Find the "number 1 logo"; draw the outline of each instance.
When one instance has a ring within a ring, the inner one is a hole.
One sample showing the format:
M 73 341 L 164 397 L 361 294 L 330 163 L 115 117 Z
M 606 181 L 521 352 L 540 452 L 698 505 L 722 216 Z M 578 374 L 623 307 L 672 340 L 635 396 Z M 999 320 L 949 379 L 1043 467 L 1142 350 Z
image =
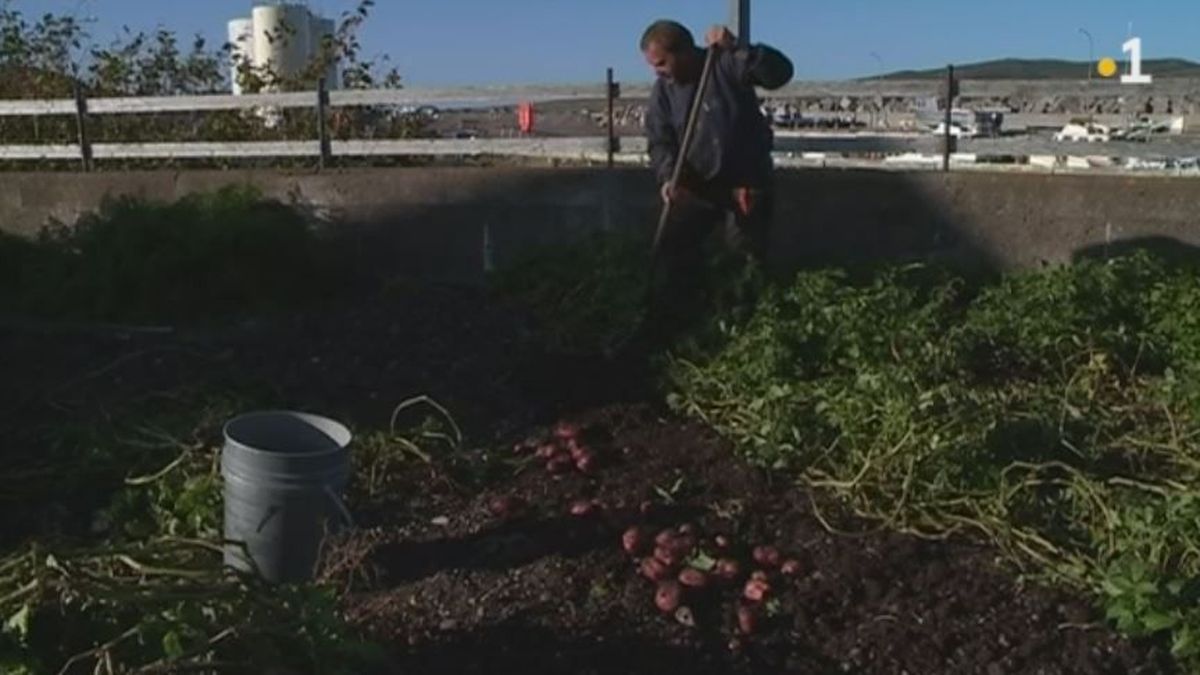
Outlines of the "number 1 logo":
M 1130 54 L 1130 73 L 1122 76 L 1121 80 L 1122 84 L 1150 84 L 1152 81 L 1152 75 L 1142 73 L 1142 45 L 1141 38 L 1134 37 L 1125 42 L 1122 48 L 1123 52 Z

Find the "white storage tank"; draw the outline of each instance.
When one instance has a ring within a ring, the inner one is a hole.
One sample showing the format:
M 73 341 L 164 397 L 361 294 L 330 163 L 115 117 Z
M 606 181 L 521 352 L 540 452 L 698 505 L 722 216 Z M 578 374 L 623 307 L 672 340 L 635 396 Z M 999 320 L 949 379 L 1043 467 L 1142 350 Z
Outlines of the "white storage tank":
M 243 91 L 239 79 L 238 63 L 244 63 L 255 64 L 253 45 L 253 21 L 249 18 L 238 18 L 228 22 L 228 41 L 231 46 L 231 63 L 230 70 L 231 92 L 235 95 L 241 95 Z
M 307 7 L 299 4 L 286 3 L 255 6 L 252 11 L 253 29 L 253 47 L 256 67 L 263 73 L 271 72 L 280 77 L 287 78 L 295 75 L 304 69 L 310 58 L 310 36 L 311 20 Z
M 310 58 L 317 58 L 321 54 L 324 39 L 332 40 L 335 36 L 336 28 L 335 20 L 314 16 L 311 18 L 310 39 Z M 327 90 L 331 91 L 337 89 L 340 83 L 340 76 L 336 51 L 331 55 L 333 58 L 328 67 L 324 78 Z

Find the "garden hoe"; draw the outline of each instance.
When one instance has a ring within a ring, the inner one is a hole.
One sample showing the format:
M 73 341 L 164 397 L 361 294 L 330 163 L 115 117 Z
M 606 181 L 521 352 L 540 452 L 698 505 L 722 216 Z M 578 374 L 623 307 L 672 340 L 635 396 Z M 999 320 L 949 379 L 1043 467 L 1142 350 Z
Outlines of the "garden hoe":
M 633 338 L 642 334 L 654 309 L 655 291 L 655 278 L 659 262 L 661 244 L 670 217 L 673 200 L 664 200 L 652 245 L 645 296 L 643 302 L 641 315 L 635 323 L 635 329 L 609 352 L 609 356 L 622 353 Z M 684 133 L 675 161 L 671 178 L 671 186 L 678 185 L 690 146 L 698 123 L 701 104 L 706 93 L 718 49 L 715 45 L 708 47 L 700 79 L 690 107 Z

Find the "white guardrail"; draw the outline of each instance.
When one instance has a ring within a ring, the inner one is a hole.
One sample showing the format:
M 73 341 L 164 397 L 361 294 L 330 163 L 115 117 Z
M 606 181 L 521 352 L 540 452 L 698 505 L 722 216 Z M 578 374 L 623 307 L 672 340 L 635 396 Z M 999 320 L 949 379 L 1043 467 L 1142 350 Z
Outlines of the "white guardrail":
M 0 101 L 0 117 L 68 115 L 76 116 L 79 133 L 76 144 L 0 144 L 0 160 L 82 160 L 86 169 L 93 160 L 128 159 L 204 159 L 227 158 L 314 157 L 328 160 L 334 156 L 353 157 L 376 156 L 469 156 L 502 155 L 571 159 L 605 159 L 616 146 L 607 135 L 561 138 L 520 137 L 516 138 L 330 140 L 322 123 L 317 126 L 323 137 L 310 140 L 227 142 L 196 141 L 161 143 L 90 143 L 87 137 L 87 119 L 99 115 L 295 109 L 311 108 L 322 121 L 330 108 L 357 106 L 383 106 L 412 111 L 429 105 L 441 111 L 514 107 L 524 102 L 539 104 L 553 101 L 602 100 L 617 89 L 601 85 L 594 87 L 526 87 L 469 87 L 433 89 L 315 91 L 237 95 L 188 95 L 184 96 Z M 644 140 L 634 138 L 625 144 L 627 150 L 644 151 Z
M 430 105 L 446 110 L 466 108 L 511 107 L 521 102 L 542 103 L 550 101 L 605 99 L 604 86 L 573 88 L 554 88 L 466 87 L 441 89 L 411 88 L 392 90 L 337 90 L 328 93 L 329 107 L 358 106 L 378 106 L 415 107 Z M 233 110 L 261 108 L 315 108 L 318 100 L 318 91 L 229 95 L 222 94 L 145 97 L 91 98 L 86 103 L 88 114 L 120 114 Z M 16 100 L 0 101 L 0 116 L 55 115 L 74 115 L 77 111 L 77 102 L 71 99 L 51 100 Z
M 429 105 L 441 111 L 510 108 L 527 101 L 535 104 L 559 101 L 607 101 L 611 128 L 613 104 L 621 89 L 610 81 L 609 86 L 477 87 L 320 91 L 235 95 L 188 95 L 184 96 L 0 101 L 0 117 L 69 115 L 77 117 L 78 142 L 69 144 L 0 144 L 0 161 L 79 160 L 86 171 L 94 160 L 144 159 L 319 158 L 322 166 L 334 157 L 429 156 L 504 156 L 642 164 L 647 161 L 645 137 L 611 137 L 606 129 L 594 136 L 550 137 L 331 140 L 323 123 L 317 125 L 321 137 L 310 140 L 227 142 L 198 141 L 157 143 L 90 143 L 87 135 L 88 117 L 106 115 L 312 108 L 320 123 L 332 107 L 383 106 L 412 111 Z M 1194 144 L 1156 145 L 1122 142 L 1098 144 L 1060 143 L 1047 138 L 1001 139 L 959 139 L 953 152 L 948 154 L 940 139 L 929 134 L 856 132 L 840 134 L 780 130 L 776 138 L 776 162 L 781 166 L 872 166 L 921 169 L 942 164 L 965 168 L 978 162 L 982 167 L 1038 170 L 1139 170 L 1200 171 L 1199 151 Z M 1017 156 L 1026 159 L 1011 166 L 986 162 L 988 158 Z

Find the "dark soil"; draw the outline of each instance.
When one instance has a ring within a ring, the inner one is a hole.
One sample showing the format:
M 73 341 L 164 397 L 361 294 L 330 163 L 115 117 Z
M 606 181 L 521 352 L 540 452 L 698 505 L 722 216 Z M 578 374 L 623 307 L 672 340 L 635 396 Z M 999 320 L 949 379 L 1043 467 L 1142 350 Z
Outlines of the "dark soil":
M 540 462 L 531 462 L 514 477 L 477 494 L 458 494 L 435 465 L 414 473 L 412 494 L 400 498 L 389 514 L 404 513 L 406 522 L 397 526 L 384 520 L 338 547 L 327 575 L 355 590 L 346 602 L 347 615 L 382 643 L 396 646 L 396 672 L 727 673 L 1171 673 L 1170 660 L 1160 647 L 1121 640 L 1078 598 L 1015 581 L 987 549 L 962 543 L 931 543 L 899 535 L 834 536 L 818 524 L 806 495 L 739 461 L 724 442 L 702 427 L 659 416 L 651 406 L 620 406 L 597 409 L 574 419 L 612 438 L 600 444 L 605 464 L 596 474 L 550 477 Z M 701 547 L 718 557 L 710 535 L 728 535 L 743 562 L 750 563 L 749 546 L 770 542 L 800 562 L 801 572 L 793 578 L 771 572 L 776 611 L 754 635 L 739 635 L 733 620 L 742 585 L 692 595 L 693 628 L 654 607 L 654 585 L 637 574 L 636 562 L 621 549 L 621 534 L 629 525 L 647 525 L 651 533 L 687 522 L 703 533 Z M 529 508 L 507 516 L 494 516 L 489 505 L 498 494 L 519 497 Z M 588 517 L 570 516 L 569 505 L 580 498 L 594 499 L 604 506 Z M 661 492 L 676 487 L 671 504 Z
M 739 673 L 1171 673 L 1164 647 L 1121 640 L 1082 599 L 1018 582 L 987 548 L 960 542 L 928 542 L 898 535 L 834 536 L 820 526 L 807 494 L 744 463 L 711 430 L 664 414 L 632 374 L 594 360 L 545 355 L 517 315 L 468 290 L 398 289 L 355 305 L 213 330 L 181 330 L 169 335 L 0 328 L 0 426 L 8 435 L 10 456 L 35 456 L 55 429 L 81 420 L 126 419 L 192 392 L 236 391 L 263 405 L 283 405 L 332 414 L 366 430 L 386 428 L 393 406 L 414 395 L 428 394 L 451 409 L 479 450 L 410 465 L 388 500 L 358 509 L 361 530 L 329 551 L 323 577 L 346 587 L 345 615 L 393 652 L 396 673 Z M 692 627 L 654 607 L 654 588 L 620 547 L 622 531 L 636 523 L 657 530 L 687 522 L 698 528 L 703 548 L 714 554 L 711 535 L 730 536 L 745 564 L 749 546 L 770 542 L 801 563 L 797 576 L 770 575 L 773 602 L 754 635 L 737 635 L 732 617 L 742 584 L 691 596 Z M 600 462 L 597 471 L 549 476 L 542 463 L 512 452 L 511 444 L 564 416 L 585 426 Z M 2 525 L 5 540 L 83 523 L 100 496 L 53 495 L 54 505 L 36 504 L 39 512 L 59 515 L 32 520 L 21 508 L 7 509 Z M 517 496 L 529 506 L 497 517 L 490 507 L 495 496 Z M 597 512 L 581 518 L 566 511 L 580 498 L 597 501 Z

